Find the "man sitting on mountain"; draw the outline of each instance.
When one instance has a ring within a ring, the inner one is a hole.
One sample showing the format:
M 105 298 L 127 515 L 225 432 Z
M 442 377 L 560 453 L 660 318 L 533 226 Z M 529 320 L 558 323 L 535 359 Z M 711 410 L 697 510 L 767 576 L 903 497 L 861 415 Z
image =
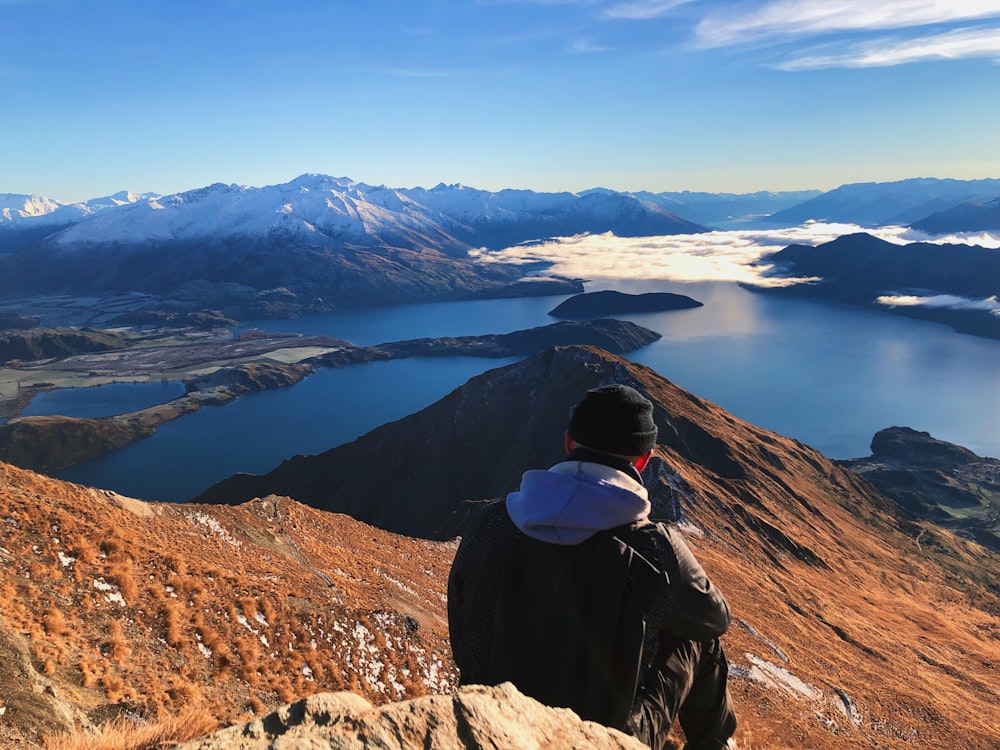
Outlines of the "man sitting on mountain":
M 567 460 L 548 469 L 525 472 L 520 490 L 503 499 L 483 504 L 461 541 L 450 575 L 448 605 L 451 644 L 463 684 L 496 684 L 510 680 L 523 692 L 548 705 L 569 707 L 585 718 L 630 732 L 654 748 L 664 748 L 671 723 L 678 717 L 690 750 L 724 749 L 737 724 L 727 687 L 727 664 L 718 638 L 729 627 L 729 607 L 675 529 L 648 520 L 650 504 L 639 473 L 649 461 L 657 433 L 650 402 L 629 386 L 613 385 L 590 390 L 573 411 L 565 437 Z

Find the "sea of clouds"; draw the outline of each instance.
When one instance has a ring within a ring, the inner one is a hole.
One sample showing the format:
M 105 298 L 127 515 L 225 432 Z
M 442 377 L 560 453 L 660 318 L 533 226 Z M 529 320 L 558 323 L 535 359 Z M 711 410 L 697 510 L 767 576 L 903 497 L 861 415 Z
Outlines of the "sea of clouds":
M 571 278 L 647 280 L 660 279 L 682 282 L 736 282 L 771 287 L 805 283 L 814 279 L 769 277 L 772 265 L 761 259 L 791 244 L 819 245 L 849 234 L 864 232 L 894 243 L 924 242 L 966 244 L 1000 249 L 1000 235 L 985 233 L 951 235 L 933 238 L 907 227 L 867 228 L 852 224 L 811 221 L 795 227 L 714 230 L 706 233 L 629 238 L 611 234 L 581 235 L 519 245 L 499 251 L 479 251 L 479 259 L 528 265 L 545 262 L 549 274 Z M 974 300 L 947 295 L 916 296 L 889 293 L 876 300 L 886 306 L 917 305 L 987 310 L 1000 315 L 1000 305 L 996 297 Z

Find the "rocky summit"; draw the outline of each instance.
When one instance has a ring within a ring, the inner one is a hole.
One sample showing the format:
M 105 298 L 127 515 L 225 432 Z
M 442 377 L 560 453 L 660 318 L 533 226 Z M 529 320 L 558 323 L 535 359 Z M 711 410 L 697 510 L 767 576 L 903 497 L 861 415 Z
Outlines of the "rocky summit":
M 590 750 L 641 750 L 645 745 L 619 731 L 579 719 L 571 710 L 546 707 L 520 693 L 509 682 L 496 687 L 466 686 L 451 696 L 432 696 L 375 708 L 355 693 L 317 694 L 247 724 L 228 728 L 208 737 L 179 746 L 176 750 L 274 750 L 312 747 L 339 750 L 430 748 L 437 750 L 478 750 L 482 748 L 536 748 L 540 750 L 565 750 L 569 748 L 586 748 Z
M 278 495 L 259 483 L 238 506 L 146 503 L 0 465 L 0 746 L 38 747 L 44 734 L 101 725 L 115 715 L 132 724 L 151 727 L 193 706 L 217 725 L 249 726 L 262 737 L 300 710 L 290 708 L 313 694 L 349 691 L 378 708 L 345 698 L 353 727 L 405 727 L 425 699 L 446 717 L 465 716 L 471 693 L 459 691 L 446 637 L 445 583 L 467 501 L 499 496 L 517 486 L 521 472 L 560 461 L 568 409 L 588 388 L 615 382 L 631 385 L 651 398 L 660 437 L 645 477 L 657 517 L 675 522 L 733 608 L 734 624 L 724 637 L 743 748 L 927 748 L 995 749 L 1000 721 L 1000 595 L 979 572 L 999 567 L 996 553 L 906 511 L 863 478 L 803 444 L 747 423 L 643 367 L 592 347 L 562 347 L 481 375 L 430 407 L 321 456 L 289 460 L 269 481 L 287 481 Z M 473 691 L 488 722 L 514 727 L 527 710 L 514 694 Z M 324 501 L 356 518 L 304 505 Z M 532 747 L 506 738 L 495 747 Z M 670 740 L 684 744 L 679 727 Z M 402 536 L 376 526 L 407 530 Z

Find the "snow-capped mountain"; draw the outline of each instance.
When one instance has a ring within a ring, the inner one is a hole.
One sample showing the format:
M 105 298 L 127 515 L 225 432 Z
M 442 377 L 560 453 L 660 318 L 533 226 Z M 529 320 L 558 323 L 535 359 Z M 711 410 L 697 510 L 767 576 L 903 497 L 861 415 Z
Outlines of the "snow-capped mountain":
M 458 185 L 439 185 L 432 189 L 396 189 L 317 174 L 304 174 L 288 183 L 263 187 L 217 184 L 168 196 L 134 196 L 60 206 L 37 215 L 45 221 L 23 222 L 24 227 L 52 226 L 59 229 L 45 242 L 66 249 L 111 244 L 137 247 L 225 238 L 329 246 L 345 244 L 362 247 L 386 246 L 462 256 L 472 247 L 496 248 L 548 236 L 611 232 L 624 236 L 696 232 L 704 229 L 653 204 L 623 193 L 538 193 L 526 190 L 485 191 Z
M 54 211 L 64 204 L 54 200 L 40 196 L 33 195 L 0 193 L 0 223 L 17 221 L 34 217 L 41 217 Z
M 11 225 L 0 236 L 0 293 L 9 297 L 38 293 L 92 294 L 137 291 L 229 310 L 233 316 L 298 314 L 302 312 L 469 296 L 556 293 L 542 284 L 517 285 L 523 270 L 498 263 L 473 262 L 468 252 L 475 247 L 498 248 L 551 236 L 612 232 L 620 236 L 641 236 L 704 231 L 701 227 L 631 195 L 607 191 L 572 193 L 537 193 L 525 190 L 483 191 L 457 185 L 432 188 L 394 189 L 325 175 L 305 174 L 287 183 L 262 187 L 216 184 L 167 196 L 122 194 L 80 204 L 64 205 Z M 554 282 L 560 292 L 579 291 L 579 280 Z M 247 310 L 262 300 L 266 296 L 265 309 Z
M 33 226 L 52 226 L 73 224 L 107 209 L 135 203 L 157 197 L 155 194 L 140 194 L 127 191 L 122 191 L 112 195 L 74 203 L 60 201 L 41 196 L 18 194 L 0 194 L 0 227 L 8 227 L 15 224 L 29 224 Z
M 189 191 L 140 201 L 96 215 L 52 236 L 48 242 L 65 249 L 111 244 L 122 246 L 161 246 L 165 243 L 238 239 L 279 244 L 387 246 L 458 253 L 467 249 L 441 229 L 439 219 L 397 191 L 372 187 L 343 178 L 306 174 L 286 184 L 263 187 L 216 184 Z

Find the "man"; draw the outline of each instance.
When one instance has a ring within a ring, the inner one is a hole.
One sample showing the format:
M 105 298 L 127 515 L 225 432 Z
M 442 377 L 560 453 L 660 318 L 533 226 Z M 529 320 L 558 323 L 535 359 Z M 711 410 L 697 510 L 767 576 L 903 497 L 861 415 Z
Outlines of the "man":
M 737 723 L 726 685 L 727 666 L 718 638 L 729 625 L 729 608 L 675 529 L 648 521 L 650 506 L 640 473 L 650 459 L 657 435 L 652 404 L 634 389 L 622 384 L 591 389 L 573 411 L 565 436 L 566 460 L 549 469 L 525 472 L 520 489 L 504 499 L 485 503 L 470 523 L 457 551 L 449 580 L 448 612 L 451 641 L 462 684 L 497 684 L 507 680 L 545 704 L 572 708 L 582 717 L 630 732 L 655 749 L 664 747 L 673 719 L 678 718 L 691 750 L 715 750 L 728 747 Z

